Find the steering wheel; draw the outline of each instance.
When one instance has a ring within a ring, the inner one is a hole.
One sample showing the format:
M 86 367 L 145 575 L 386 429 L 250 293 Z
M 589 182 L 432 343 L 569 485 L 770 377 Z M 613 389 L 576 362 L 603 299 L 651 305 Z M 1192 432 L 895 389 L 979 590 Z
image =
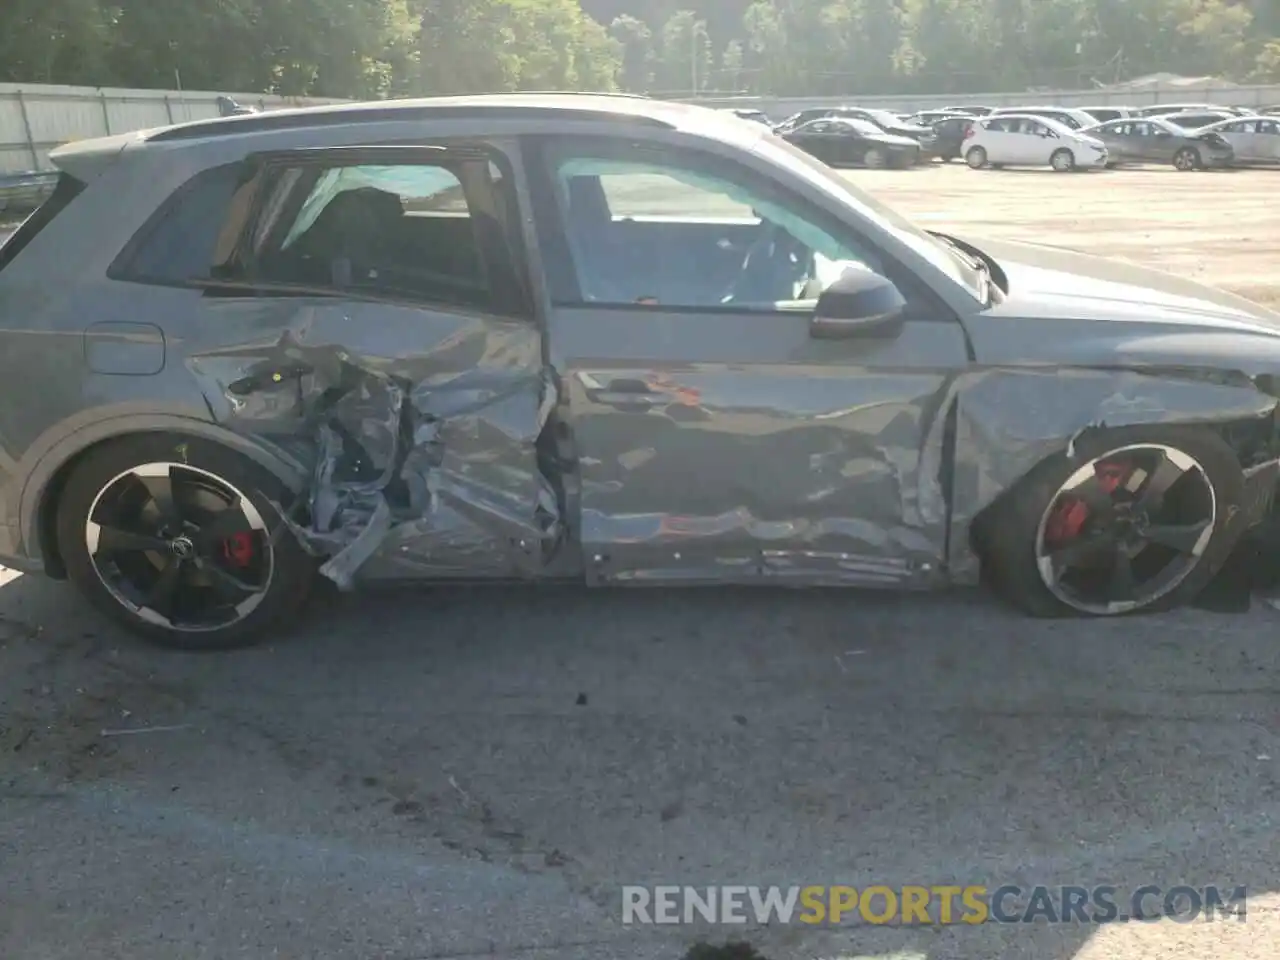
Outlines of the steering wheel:
M 764 221 L 756 238 L 746 252 L 738 275 L 731 283 L 720 301 L 723 305 L 771 303 L 790 298 L 794 284 L 811 267 L 812 253 L 781 226 Z M 810 263 L 806 265 L 806 256 Z

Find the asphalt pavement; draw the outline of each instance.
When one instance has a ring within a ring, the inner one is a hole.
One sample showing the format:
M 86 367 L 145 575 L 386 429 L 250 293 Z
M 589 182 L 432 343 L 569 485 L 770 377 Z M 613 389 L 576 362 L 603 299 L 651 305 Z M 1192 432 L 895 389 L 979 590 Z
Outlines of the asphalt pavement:
M 766 957 L 891 957 L 921 960 L 1275 956 L 1276 818 L 1279 614 L 1262 604 L 1235 616 L 1195 610 L 1142 619 L 1085 623 L 1027 621 L 979 592 L 929 596 L 763 590 L 398 589 L 324 598 L 290 634 L 263 648 L 216 656 L 171 655 L 140 646 L 90 614 L 64 585 L 20 576 L 0 588 L 0 957 L 13 958 L 511 957 L 678 959 L 695 940 L 747 939 Z M 621 886 L 635 884 L 949 884 L 1247 885 L 1247 922 L 1094 925 L 623 927 Z

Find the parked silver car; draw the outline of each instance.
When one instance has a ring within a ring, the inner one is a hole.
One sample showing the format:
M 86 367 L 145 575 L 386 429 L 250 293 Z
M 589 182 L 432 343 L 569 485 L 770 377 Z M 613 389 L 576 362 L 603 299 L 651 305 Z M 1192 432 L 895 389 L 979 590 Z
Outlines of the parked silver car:
M 1279 468 L 1280 314 L 1184 279 L 1039 245 L 964 240 L 923 231 L 764 128 L 700 107 L 622 96 L 511 95 L 326 107 L 202 122 L 68 145 L 53 154 L 62 177 L 52 197 L 0 250 L 2 563 L 70 580 L 95 604 L 147 638 L 179 648 L 220 648 L 257 639 L 299 610 L 317 571 L 344 587 L 376 578 L 653 584 L 847 585 L 916 588 L 978 583 L 980 571 L 1031 614 L 1109 615 L 1157 609 L 1193 597 L 1270 506 Z

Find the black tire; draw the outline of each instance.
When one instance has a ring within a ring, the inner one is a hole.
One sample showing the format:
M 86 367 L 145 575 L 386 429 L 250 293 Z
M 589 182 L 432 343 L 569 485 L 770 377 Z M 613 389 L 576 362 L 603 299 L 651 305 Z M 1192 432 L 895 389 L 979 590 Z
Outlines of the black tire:
M 1072 172 L 1076 167 L 1076 162 L 1073 152 L 1069 149 L 1064 147 L 1054 151 L 1050 158 L 1050 165 L 1057 172 L 1063 173 Z
M 972 169 L 981 169 L 988 164 L 988 155 L 984 148 L 976 146 L 969 149 L 965 155 L 965 163 Z
M 1173 165 L 1177 170 L 1185 172 L 1202 169 L 1203 163 L 1199 150 L 1193 147 L 1184 147 L 1177 152 L 1173 159 Z
M 1241 466 L 1229 445 L 1216 434 L 1198 427 L 1154 426 L 1103 430 L 1082 436 L 1077 442 L 1073 459 L 1060 454 L 1045 460 L 987 510 L 974 526 L 972 542 L 982 561 L 985 579 L 1010 603 L 1035 617 L 1081 617 L 1106 615 L 1078 610 L 1055 595 L 1042 579 L 1037 562 L 1036 541 L 1040 523 L 1065 481 L 1082 465 L 1113 450 L 1132 444 L 1160 444 L 1182 451 L 1198 461 L 1213 488 L 1218 507 L 1213 532 L 1195 568 L 1172 591 L 1148 605 L 1123 614 L 1153 613 L 1175 607 L 1193 600 L 1226 562 L 1242 531 L 1234 524 L 1244 493 Z
M 285 484 L 264 468 L 241 455 L 206 439 L 171 433 L 149 433 L 127 436 L 107 443 L 89 452 L 74 468 L 57 506 L 56 525 L 58 543 L 70 580 L 92 605 L 143 639 L 162 647 L 192 651 L 228 650 L 265 640 L 267 633 L 301 610 L 315 578 L 316 562 L 288 530 L 274 503 L 288 506 L 292 497 Z M 144 619 L 106 586 L 90 555 L 86 532 L 91 510 L 100 493 L 118 477 L 147 463 L 178 463 L 203 472 L 242 493 L 265 524 L 264 536 L 270 544 L 271 574 L 256 606 L 240 619 L 226 625 L 186 630 Z

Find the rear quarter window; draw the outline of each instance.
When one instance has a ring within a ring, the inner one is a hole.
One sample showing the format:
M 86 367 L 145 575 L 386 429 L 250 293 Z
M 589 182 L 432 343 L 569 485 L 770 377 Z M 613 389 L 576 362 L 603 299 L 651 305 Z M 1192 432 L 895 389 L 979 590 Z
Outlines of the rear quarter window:
M 7 239 L 0 243 L 0 271 L 12 263 L 23 249 L 80 195 L 85 186 L 82 182 L 66 173 L 61 173 L 52 193 L 31 215 L 27 217 Z
M 112 279 L 159 285 L 185 285 L 193 280 L 209 278 L 218 237 L 226 218 L 232 198 L 243 177 L 243 164 L 234 163 L 202 171 L 178 188 L 157 210 L 125 247 L 107 272 Z

